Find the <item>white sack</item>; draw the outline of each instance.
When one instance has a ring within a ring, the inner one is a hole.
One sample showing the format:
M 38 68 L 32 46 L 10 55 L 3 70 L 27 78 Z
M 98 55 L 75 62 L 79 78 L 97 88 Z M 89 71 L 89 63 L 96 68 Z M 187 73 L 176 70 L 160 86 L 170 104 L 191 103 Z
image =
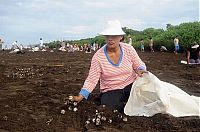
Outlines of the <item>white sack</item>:
M 20 50 L 19 49 L 15 49 L 9 52 L 10 53 L 16 53 Z
M 139 78 L 133 83 L 132 88 L 128 101 L 124 109 L 125 114 L 131 116 L 153 116 L 154 114 L 161 113 L 165 114 L 167 113 L 172 115 L 176 117 L 187 116 L 200 116 L 200 97 L 191 96 L 176 86 L 169 83 L 164 82 L 160 80 L 154 75 L 152 73 L 148 72 L 143 75 L 144 76 Z
M 33 50 L 31 51 L 36 52 L 40 50 L 39 47 L 35 47 L 31 49 Z

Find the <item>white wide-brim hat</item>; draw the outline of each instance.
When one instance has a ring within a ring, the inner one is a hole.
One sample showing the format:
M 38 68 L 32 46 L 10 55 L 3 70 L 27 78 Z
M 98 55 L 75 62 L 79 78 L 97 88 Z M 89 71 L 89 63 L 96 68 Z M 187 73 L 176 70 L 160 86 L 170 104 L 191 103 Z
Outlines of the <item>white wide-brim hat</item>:
M 125 35 L 125 33 L 122 29 L 120 22 L 117 20 L 113 20 L 115 21 L 108 21 L 106 26 L 104 30 L 98 34 L 102 35 Z
M 192 46 L 192 48 L 198 48 L 200 46 L 198 44 L 194 44 L 196 45 Z

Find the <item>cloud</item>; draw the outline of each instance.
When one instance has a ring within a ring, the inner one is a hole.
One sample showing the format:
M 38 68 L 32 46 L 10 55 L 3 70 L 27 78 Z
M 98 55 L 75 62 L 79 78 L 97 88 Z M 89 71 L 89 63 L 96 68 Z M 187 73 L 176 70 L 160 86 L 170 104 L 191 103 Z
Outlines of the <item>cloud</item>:
M 88 30 L 91 28 L 88 26 L 84 26 L 78 25 L 80 26 L 74 26 L 69 29 L 70 30 L 65 30 L 64 33 L 71 34 L 80 34 L 88 32 Z
M 65 36 L 68 39 L 77 39 L 96 36 L 103 28 L 108 20 L 116 19 L 121 20 L 122 26 L 131 28 L 135 30 L 142 30 L 149 27 L 158 28 L 165 28 L 166 24 L 170 23 L 174 25 L 179 24 L 183 22 L 194 21 L 199 21 L 199 0 L 139 0 L 84 0 L 39 0 L 0 0 L 0 37 L 4 37 L 7 43 L 11 43 L 15 38 L 24 43 L 37 43 L 39 38 L 43 36 L 44 40 L 48 41 Z

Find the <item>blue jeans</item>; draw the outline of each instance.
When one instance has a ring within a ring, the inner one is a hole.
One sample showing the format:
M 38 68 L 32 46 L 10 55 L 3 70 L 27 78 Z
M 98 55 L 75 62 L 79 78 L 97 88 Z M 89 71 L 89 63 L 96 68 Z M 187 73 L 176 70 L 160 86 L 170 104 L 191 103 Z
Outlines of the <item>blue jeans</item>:
M 178 52 L 179 50 L 179 45 L 177 46 L 175 46 L 175 51 Z
M 113 110 L 117 110 L 122 113 L 124 112 L 125 103 L 127 102 L 130 95 L 130 93 L 132 86 L 133 83 L 130 84 L 123 89 L 109 91 L 104 93 L 102 93 L 101 98 L 101 105 L 105 105 Z

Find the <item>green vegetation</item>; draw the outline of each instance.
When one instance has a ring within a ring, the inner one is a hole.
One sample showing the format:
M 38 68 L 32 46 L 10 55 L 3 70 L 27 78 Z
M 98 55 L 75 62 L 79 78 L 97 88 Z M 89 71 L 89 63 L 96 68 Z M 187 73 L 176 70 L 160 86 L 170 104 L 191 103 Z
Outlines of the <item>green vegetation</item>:
M 53 49 L 51 48 L 56 48 L 60 46 L 60 41 L 56 40 L 58 41 L 54 41 L 49 43 L 45 43 L 45 46 L 46 44 L 49 48 Z
M 200 44 L 200 22 L 189 22 L 187 23 L 183 23 L 179 25 L 173 26 L 175 25 L 167 24 L 166 26 L 166 30 L 161 29 L 149 28 L 146 29 L 142 31 L 138 31 L 131 29 L 130 29 L 127 27 L 123 27 L 123 29 L 126 33 L 125 40 L 127 43 L 129 35 L 131 38 L 132 36 L 133 45 L 136 49 L 138 48 L 140 44 L 140 40 L 143 38 L 145 42 L 145 46 L 147 47 L 148 46 L 149 38 L 152 37 L 154 41 L 154 48 L 157 49 L 162 45 L 166 47 L 170 50 L 172 51 L 174 48 L 173 39 L 174 41 L 175 36 L 178 36 L 181 50 L 183 51 L 186 48 L 192 43 L 195 41 Z M 82 45 L 85 43 L 89 43 L 91 44 L 95 42 L 101 45 L 105 44 L 105 40 L 103 36 L 97 36 L 93 38 L 82 39 L 80 40 L 66 41 L 66 43 L 70 43 L 75 44 Z M 60 42 L 58 41 L 53 41 L 53 42 L 46 44 L 50 47 L 54 47 L 52 48 L 58 47 Z

